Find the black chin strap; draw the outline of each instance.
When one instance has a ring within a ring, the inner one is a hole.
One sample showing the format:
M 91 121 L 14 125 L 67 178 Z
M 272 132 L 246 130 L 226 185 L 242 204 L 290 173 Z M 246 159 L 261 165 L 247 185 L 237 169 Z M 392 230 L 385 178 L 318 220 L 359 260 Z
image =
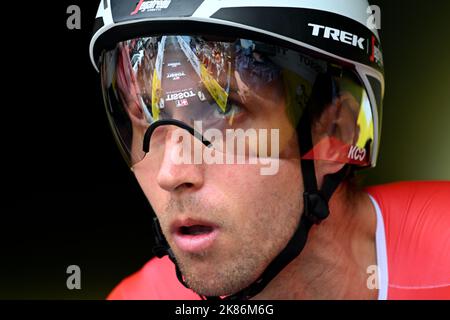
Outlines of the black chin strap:
M 301 168 L 303 176 L 304 186 L 303 201 L 304 199 L 304 209 L 295 232 L 286 246 L 274 259 L 256 281 L 244 289 L 234 294 L 224 298 L 218 297 L 208 297 L 200 295 L 201 299 L 216 300 L 247 300 L 257 295 L 291 262 L 300 254 L 306 243 L 309 231 L 314 224 L 318 224 L 329 216 L 329 209 L 328 202 L 333 194 L 349 172 L 349 168 L 346 164 L 341 170 L 334 174 L 325 176 L 321 190 L 318 189 L 315 172 L 314 160 L 307 160 L 301 159 Z M 157 218 L 154 218 L 153 225 L 156 245 L 153 250 L 154 254 L 160 258 L 167 254 L 175 266 L 178 280 L 187 288 L 189 288 L 184 279 L 173 254 L 161 231 Z M 302 117 L 297 129 L 301 155 L 304 155 L 312 149 L 312 142 L 309 113 L 305 112 Z M 182 127 L 177 123 L 172 122 L 164 124 L 171 124 L 176 125 L 187 130 L 192 134 L 194 132 L 192 128 L 187 129 L 184 123 Z M 149 144 L 150 137 L 153 130 L 147 132 L 144 147 Z

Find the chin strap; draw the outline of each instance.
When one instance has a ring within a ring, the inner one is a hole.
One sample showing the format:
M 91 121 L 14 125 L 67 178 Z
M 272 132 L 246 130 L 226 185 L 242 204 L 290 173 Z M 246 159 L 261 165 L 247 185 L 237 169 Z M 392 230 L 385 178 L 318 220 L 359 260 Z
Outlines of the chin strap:
M 334 174 L 325 176 L 321 190 L 318 189 L 315 173 L 314 160 L 307 160 L 301 159 L 301 168 L 303 176 L 304 186 L 303 201 L 304 199 L 304 209 L 295 232 L 286 246 L 268 266 L 255 282 L 237 293 L 222 298 L 218 297 L 199 296 L 205 300 L 247 300 L 259 294 L 276 276 L 280 272 L 301 253 L 306 243 L 309 231 L 314 224 L 319 224 L 329 216 L 329 208 L 328 203 L 331 197 L 338 187 L 348 174 L 350 170 L 349 166 L 345 165 L 341 170 Z M 154 254 L 160 258 L 167 254 L 175 265 L 176 269 L 177 278 L 185 287 L 190 289 L 186 283 L 179 268 L 174 255 L 162 233 L 157 219 L 155 216 L 153 224 L 156 245 L 153 249 Z M 312 141 L 309 115 L 306 111 L 301 120 L 297 129 L 301 155 L 303 156 L 312 149 Z M 143 146 L 149 145 L 151 132 L 147 136 L 147 143 Z M 192 133 L 194 130 L 181 127 Z M 171 122 L 170 124 L 181 126 L 177 123 Z

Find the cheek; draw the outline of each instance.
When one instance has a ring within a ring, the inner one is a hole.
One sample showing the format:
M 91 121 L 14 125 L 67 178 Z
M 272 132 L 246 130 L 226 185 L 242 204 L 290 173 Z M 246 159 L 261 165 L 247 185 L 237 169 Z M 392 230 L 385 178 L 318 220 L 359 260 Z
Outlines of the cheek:
M 302 182 L 299 159 L 292 159 L 286 160 L 280 159 L 280 164 L 278 173 L 274 175 L 260 175 L 260 165 L 227 165 L 211 167 L 211 170 L 207 171 L 205 187 L 209 184 L 220 190 L 221 199 L 227 206 L 233 209 L 229 213 L 234 216 L 234 220 L 242 221 L 255 219 L 257 220 L 261 219 L 268 220 L 272 219 L 274 214 L 279 215 L 288 214 L 288 207 L 294 206 L 298 209 L 298 199 L 302 193 Z
M 301 195 L 303 190 L 299 162 L 293 161 L 281 160 L 279 173 L 274 176 L 260 176 L 259 169 L 255 170 L 243 167 L 237 167 L 227 173 L 229 183 L 222 185 L 227 196 L 223 201 L 227 202 L 233 210 L 229 211 L 229 220 L 235 228 L 233 234 L 234 239 L 232 243 L 234 247 L 246 248 L 252 252 L 258 252 L 266 259 L 271 259 L 286 245 L 293 233 L 299 220 L 302 210 Z
M 146 158 L 140 162 L 133 167 L 133 172 L 140 186 L 155 212 L 161 212 L 164 206 L 164 201 L 168 194 L 164 190 L 159 187 L 156 181 L 157 172 L 157 168 Z

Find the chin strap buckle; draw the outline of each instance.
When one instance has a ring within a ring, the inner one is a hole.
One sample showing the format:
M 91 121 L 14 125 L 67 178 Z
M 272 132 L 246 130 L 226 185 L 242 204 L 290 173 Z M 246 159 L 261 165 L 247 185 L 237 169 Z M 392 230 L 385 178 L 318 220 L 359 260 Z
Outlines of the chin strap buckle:
M 328 202 L 323 194 L 319 191 L 312 192 L 304 192 L 303 199 L 304 197 L 304 216 L 313 224 L 319 224 L 325 219 L 329 216 L 330 211 L 329 210 Z

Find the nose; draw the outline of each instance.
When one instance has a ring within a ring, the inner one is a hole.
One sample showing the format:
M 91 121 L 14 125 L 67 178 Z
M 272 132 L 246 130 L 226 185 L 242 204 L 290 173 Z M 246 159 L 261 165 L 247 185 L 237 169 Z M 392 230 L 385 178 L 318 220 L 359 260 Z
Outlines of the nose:
M 191 162 L 183 161 L 180 163 L 175 162 L 173 156 L 177 154 L 179 155 L 184 143 L 179 140 L 175 142 L 172 136 L 174 129 L 168 131 L 165 139 L 164 152 L 162 160 L 156 179 L 158 185 L 163 189 L 170 192 L 180 192 L 184 190 L 193 190 L 198 189 L 204 184 L 204 172 L 202 164 L 195 164 Z M 191 145 L 198 147 L 198 145 L 192 141 L 190 141 Z M 190 139 L 195 139 L 192 135 Z

